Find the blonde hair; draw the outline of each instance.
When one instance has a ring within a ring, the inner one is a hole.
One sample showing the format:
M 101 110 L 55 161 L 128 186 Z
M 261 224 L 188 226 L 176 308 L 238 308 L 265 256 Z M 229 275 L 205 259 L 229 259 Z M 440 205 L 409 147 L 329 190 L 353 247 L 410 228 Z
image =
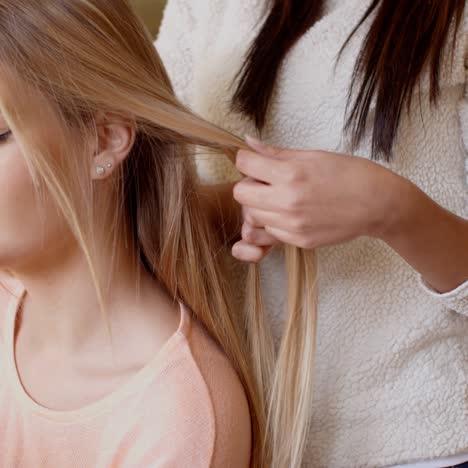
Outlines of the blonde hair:
M 5 67 L 6 93 L 2 92 L 0 104 L 5 117 L 21 145 L 39 192 L 43 190 L 52 195 L 86 256 L 103 307 L 102 291 L 103 281 L 94 263 L 96 256 L 94 211 L 99 195 L 89 175 L 91 161 L 86 158 L 85 143 L 96 131 L 96 115 L 100 112 L 111 113 L 128 120 L 136 129 L 136 142 L 116 181 L 117 202 L 111 209 L 108 243 L 116 242 L 119 236 L 128 235 L 135 262 L 150 272 L 173 297 L 183 301 L 221 346 L 235 367 L 245 388 L 251 412 L 253 436 L 252 467 L 301 467 L 312 400 L 312 380 L 316 317 L 315 264 L 313 254 L 290 247 L 286 248 L 289 301 L 285 335 L 276 359 L 262 303 L 258 267 L 250 267 L 245 315 L 235 309 L 220 251 L 222 244 L 212 228 L 197 194 L 196 179 L 191 158 L 195 144 L 234 157 L 236 150 L 245 146 L 240 139 L 194 115 L 176 99 L 168 77 L 148 33 L 125 0 L 0 0 L 0 61 Z M 48 132 L 54 132 L 53 146 L 46 136 Z

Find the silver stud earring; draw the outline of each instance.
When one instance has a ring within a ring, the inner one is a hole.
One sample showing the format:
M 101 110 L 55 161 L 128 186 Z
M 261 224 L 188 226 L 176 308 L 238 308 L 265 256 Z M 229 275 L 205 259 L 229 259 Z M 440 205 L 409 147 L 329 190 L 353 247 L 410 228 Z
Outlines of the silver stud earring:
M 99 165 L 97 166 L 96 167 L 96 174 L 99 176 L 103 176 L 105 173 L 106 172 L 104 167 Z
M 109 170 L 110 169 L 113 167 L 112 163 L 107 163 L 106 166 Z

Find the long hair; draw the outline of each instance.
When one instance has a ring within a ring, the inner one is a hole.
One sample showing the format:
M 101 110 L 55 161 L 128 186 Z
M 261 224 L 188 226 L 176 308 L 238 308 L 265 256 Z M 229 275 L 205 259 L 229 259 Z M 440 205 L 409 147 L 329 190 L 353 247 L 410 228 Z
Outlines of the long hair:
M 250 323 L 233 304 L 229 283 L 220 252 L 223 246 L 215 234 L 197 194 L 197 184 L 192 158 L 194 145 L 233 157 L 237 149 L 244 146 L 241 140 L 189 112 L 175 97 L 169 80 L 148 32 L 125 0 L 0 0 L 0 61 L 2 68 L 0 107 L 23 152 L 39 194 L 49 194 L 63 214 L 87 259 L 101 305 L 105 310 L 104 291 L 109 277 L 103 278 L 97 266 L 96 223 L 97 204 L 103 202 L 89 172 L 92 162 L 88 142 L 97 137 L 97 115 L 102 112 L 120 116 L 136 128 L 136 141 L 127 160 L 113 181 L 115 198 L 105 201 L 109 223 L 107 227 L 108 246 L 125 239 L 128 251 L 141 271 L 145 268 L 172 297 L 186 304 L 222 348 L 236 369 L 245 389 L 251 413 L 253 440 L 252 467 L 269 467 L 269 439 L 266 434 L 266 389 L 262 388 L 253 361 L 244 322 Z M 270 343 L 264 327 L 255 338 L 263 343 Z M 110 264 L 116 266 L 120 259 L 114 258 Z
M 349 89 L 345 130 L 351 133 L 353 148 L 357 146 L 369 129 L 372 133 L 372 159 L 390 160 L 402 113 L 406 105 L 409 109 L 415 90 L 424 71 L 429 71 L 431 103 L 436 103 L 440 90 L 439 77 L 445 51 L 451 35 L 454 46 L 465 6 L 465 0 L 373 0 L 343 46 L 341 52 L 365 21 L 375 15 L 357 59 Z M 287 323 L 271 385 L 271 396 L 268 417 L 268 430 L 271 435 L 273 454 L 272 467 L 279 468 L 301 466 L 312 406 L 313 386 L 313 370 L 317 313 L 316 268 L 314 253 L 286 247 L 286 266 L 289 278 Z M 231 107 L 252 119 L 259 131 L 264 128 L 279 72 L 284 60 L 293 47 L 321 17 L 325 10 L 325 0 L 266 0 L 267 14 L 258 34 L 247 53 L 244 63 L 238 74 Z M 372 99 L 376 102 L 374 120 L 368 126 Z M 282 407 L 274 403 L 280 398 L 284 399 Z M 295 434 L 292 438 L 284 437 L 288 434 Z

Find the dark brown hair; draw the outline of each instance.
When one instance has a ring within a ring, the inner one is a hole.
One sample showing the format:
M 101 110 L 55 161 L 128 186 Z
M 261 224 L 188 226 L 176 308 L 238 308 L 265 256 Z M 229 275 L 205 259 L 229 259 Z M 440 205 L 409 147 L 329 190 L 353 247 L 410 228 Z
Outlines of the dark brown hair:
M 435 103 L 440 91 L 439 77 L 445 45 L 448 41 L 451 26 L 453 25 L 453 46 L 465 6 L 465 0 L 373 0 L 369 7 L 343 46 L 343 50 L 351 38 L 371 14 L 376 13 L 356 62 L 349 93 L 347 119 L 345 130 L 350 130 L 354 147 L 361 141 L 366 131 L 371 101 L 375 99 L 376 104 L 373 122 L 372 155 L 374 159 L 384 158 L 389 161 L 404 105 L 410 106 L 415 87 L 427 65 L 430 75 L 430 100 Z M 248 54 L 238 77 L 239 81 L 233 100 L 233 108 L 242 112 L 253 119 L 258 129 L 263 128 L 277 77 L 285 56 L 297 42 L 315 23 L 321 16 L 324 10 L 324 0 L 270 0 L 271 10 Z M 357 87 L 356 100 L 350 99 Z

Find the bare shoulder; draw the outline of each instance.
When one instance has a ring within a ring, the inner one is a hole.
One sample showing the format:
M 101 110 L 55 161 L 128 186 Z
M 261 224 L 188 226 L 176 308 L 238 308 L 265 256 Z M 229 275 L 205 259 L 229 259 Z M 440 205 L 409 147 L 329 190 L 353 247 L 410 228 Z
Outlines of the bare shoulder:
M 212 410 L 212 414 L 216 437 L 213 458 L 214 466 L 234 466 L 238 467 L 249 466 L 251 445 L 251 422 L 248 402 L 244 388 L 239 377 L 232 364 L 220 348 L 200 325 L 193 323 L 189 338 L 190 350 L 199 373 L 204 382 Z
M 193 468 L 246 468 L 250 467 L 251 441 L 251 423 L 248 403 L 242 383 L 230 362 L 222 351 L 204 330 L 201 326 L 186 319 L 166 350 L 161 366 L 142 396 L 141 411 L 133 411 L 132 416 L 147 436 L 154 453 L 163 454 L 167 466 L 189 466 Z

